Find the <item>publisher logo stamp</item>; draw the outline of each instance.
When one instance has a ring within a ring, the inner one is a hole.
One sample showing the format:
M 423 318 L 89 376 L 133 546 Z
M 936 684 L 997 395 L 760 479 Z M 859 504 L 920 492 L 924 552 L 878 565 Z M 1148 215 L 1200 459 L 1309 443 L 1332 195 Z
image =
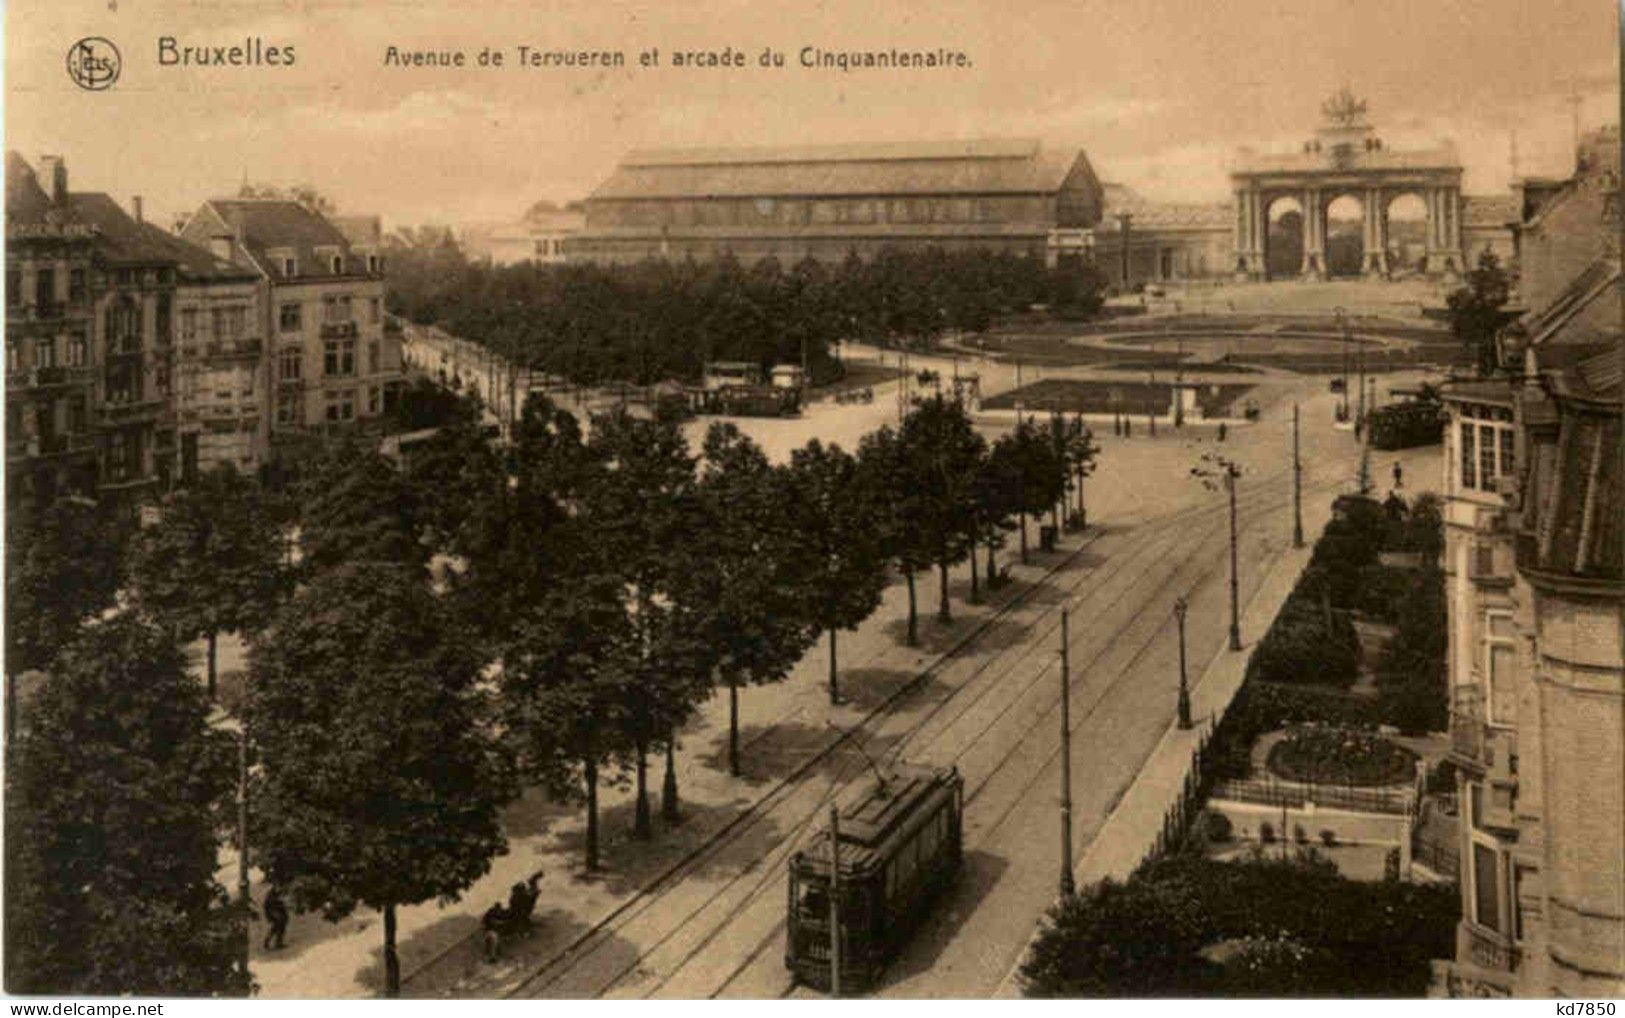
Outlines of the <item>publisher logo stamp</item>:
M 86 37 L 76 42 L 68 51 L 66 65 L 69 76 L 78 86 L 86 90 L 99 91 L 111 87 L 119 77 L 122 65 L 120 53 L 112 42 L 102 37 Z

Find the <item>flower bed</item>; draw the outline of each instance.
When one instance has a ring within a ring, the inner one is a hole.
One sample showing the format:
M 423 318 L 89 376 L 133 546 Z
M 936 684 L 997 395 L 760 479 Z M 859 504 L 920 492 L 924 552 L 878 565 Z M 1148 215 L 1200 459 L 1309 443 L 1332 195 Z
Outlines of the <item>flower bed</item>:
M 1294 729 L 1270 750 L 1267 760 L 1268 769 L 1282 779 L 1306 782 L 1360 786 L 1379 786 L 1405 782 L 1414 776 L 1417 757 L 1411 751 L 1384 738 L 1366 732 L 1328 727 L 1303 727 Z

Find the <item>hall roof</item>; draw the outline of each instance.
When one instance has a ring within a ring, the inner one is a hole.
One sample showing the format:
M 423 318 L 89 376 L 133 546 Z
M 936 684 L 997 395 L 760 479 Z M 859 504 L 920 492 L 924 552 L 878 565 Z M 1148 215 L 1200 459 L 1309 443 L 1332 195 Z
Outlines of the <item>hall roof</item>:
M 677 198 L 758 197 L 802 195 L 861 195 L 1055 193 L 1075 168 L 1089 168 L 1081 150 L 1045 150 L 1037 140 L 988 139 L 978 140 L 807 146 L 638 150 L 628 153 L 608 179 L 590 195 L 590 200 Z

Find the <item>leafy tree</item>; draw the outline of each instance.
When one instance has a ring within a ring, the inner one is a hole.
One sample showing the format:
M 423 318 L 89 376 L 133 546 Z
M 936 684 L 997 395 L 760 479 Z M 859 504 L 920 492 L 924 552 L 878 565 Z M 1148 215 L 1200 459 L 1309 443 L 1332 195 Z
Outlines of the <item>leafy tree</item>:
M 826 446 L 816 439 L 793 453 L 789 473 L 792 527 L 800 536 L 810 561 L 800 587 L 809 615 L 829 636 L 829 689 L 832 703 L 839 702 L 837 651 L 837 631 L 856 627 L 878 608 L 886 582 L 886 554 L 877 520 L 881 515 L 863 484 L 856 459 L 836 445 Z
M 488 695 L 480 688 L 481 659 L 445 609 L 412 568 L 380 562 L 349 562 L 319 573 L 289 601 L 252 645 L 247 724 L 262 761 L 251 790 L 255 857 L 269 880 L 286 889 L 293 904 L 337 922 L 362 905 L 383 913 L 385 994 L 398 996 L 400 975 L 396 941 L 396 908 L 430 899 L 453 900 L 487 872 L 492 858 L 507 851 L 498 811 L 515 793 L 511 770 L 490 731 Z
M 1013 517 L 1019 512 L 1015 497 L 1018 485 L 1013 476 L 1013 465 L 1009 456 L 1011 445 L 1001 441 L 981 456 L 975 475 L 971 479 L 971 537 L 986 547 L 986 576 L 991 590 L 997 576 L 996 550 L 1003 545 L 1006 533 L 1016 527 Z M 974 555 L 972 559 L 973 599 L 975 594 Z
M 939 619 L 949 620 L 948 576 L 950 567 L 975 549 L 968 537 L 974 516 L 973 487 L 986 444 L 974 430 L 962 403 L 939 394 L 923 401 L 905 418 L 899 437 L 902 482 L 912 494 L 913 530 L 940 574 Z
M 716 671 L 729 693 L 729 772 L 739 774 L 738 690 L 742 685 L 781 682 L 816 639 L 817 630 L 808 620 L 807 607 L 797 596 L 804 560 L 799 536 L 790 528 L 791 506 L 786 471 L 772 466 L 758 446 L 729 422 L 713 423 L 705 439 L 699 490 L 700 519 L 692 537 L 703 546 L 707 561 L 686 572 L 682 601 L 703 606 L 703 637 L 716 653 Z
M 208 726 L 208 700 L 186 673 L 183 655 L 168 634 L 132 612 L 90 626 L 59 656 L 18 737 L 8 744 L 6 783 L 6 983 L 11 993 L 179 996 L 241 995 L 247 990 L 245 974 L 237 964 L 246 930 L 241 910 L 230 905 L 216 880 L 217 835 L 235 779 L 234 739 Z
M 1027 562 L 1028 548 L 1026 524 L 1028 516 L 1040 516 L 1056 504 L 1064 494 L 1068 471 L 1050 437 L 1029 421 L 1023 420 L 1010 432 L 1000 438 L 993 448 L 993 473 L 1009 492 L 1009 504 L 1018 522 L 1022 562 Z
M 585 570 L 561 576 L 514 620 L 502 658 L 501 726 L 515 751 L 523 774 L 562 799 L 586 803 L 585 869 L 592 871 L 599 867 L 599 825 L 598 794 L 601 776 L 625 746 L 623 715 L 625 711 L 630 658 L 635 653 L 636 637 L 625 609 L 625 586 L 614 576 Z
M 858 454 L 862 489 L 872 497 L 880 510 L 874 518 L 880 534 L 879 543 L 904 576 L 908 595 L 907 645 L 918 645 L 918 620 L 916 574 L 930 565 L 932 549 L 915 523 L 921 515 L 924 493 L 914 487 L 902 444 L 897 433 L 884 425 L 862 438 Z
M 254 483 L 226 465 L 202 474 L 194 484 L 166 495 L 160 504 L 158 522 L 138 533 L 130 551 L 129 573 L 134 604 L 157 622 L 171 626 L 181 640 L 207 640 L 207 690 L 212 699 L 216 690 L 217 636 L 222 632 L 251 630 L 269 616 L 284 586 L 283 543 L 280 523 Z
M 415 378 L 401 390 L 388 412 L 388 429 L 392 432 L 408 432 L 459 424 L 477 425 L 481 419 L 480 408 L 472 398 L 458 393 L 425 377 Z
M 1060 455 L 1066 466 L 1069 481 L 1068 485 L 1076 494 L 1077 503 L 1076 513 L 1079 526 L 1086 525 L 1087 520 L 1084 499 L 1084 482 L 1094 471 L 1100 448 L 1094 441 L 1092 432 L 1084 422 L 1081 412 L 1068 424 L 1063 425 L 1058 416 L 1052 423 L 1052 434 L 1060 436 Z
M 1480 254 L 1476 267 L 1467 274 L 1465 285 L 1452 292 L 1446 300 L 1452 334 L 1462 343 L 1465 358 L 1474 365 L 1480 375 L 1494 374 L 1497 359 L 1495 335 L 1505 320 L 1504 308 L 1510 298 L 1511 280 L 1494 253 L 1487 249 Z
M 316 461 L 301 488 L 300 534 L 306 571 L 328 569 L 346 562 L 371 561 L 394 562 L 425 568 L 430 551 L 420 538 L 420 508 L 412 485 L 395 465 L 377 452 L 346 440 L 326 449 Z
M 1205 942 L 1199 898 L 1193 889 L 1180 881 L 1156 882 L 1132 879 L 1125 884 L 1107 880 L 1061 900 L 1051 908 L 1043 928 L 1020 969 L 1026 996 L 1034 997 L 1190 996 L 1202 967 L 1197 952 Z
M 16 678 L 23 672 L 48 669 L 59 650 L 71 642 L 83 622 L 112 606 L 123 579 L 121 566 L 131 527 L 126 520 L 84 499 L 67 498 L 32 512 L 7 512 L 5 562 L 6 604 L 5 633 L 7 732 L 13 734 L 19 711 L 16 694 Z
M 644 838 L 651 833 L 647 793 L 647 751 L 662 743 L 667 748 L 666 813 L 675 818 L 675 772 L 672 756 L 675 732 L 709 691 L 713 670 L 703 647 L 692 640 L 692 629 L 679 623 L 695 609 L 681 598 L 696 514 L 694 462 L 678 423 L 670 418 L 642 419 L 621 411 L 596 418 L 588 446 L 595 468 L 583 488 L 578 510 L 590 533 L 601 571 L 621 578 L 625 586 L 625 602 L 638 648 L 621 722 L 626 726 L 636 775 L 635 834 Z

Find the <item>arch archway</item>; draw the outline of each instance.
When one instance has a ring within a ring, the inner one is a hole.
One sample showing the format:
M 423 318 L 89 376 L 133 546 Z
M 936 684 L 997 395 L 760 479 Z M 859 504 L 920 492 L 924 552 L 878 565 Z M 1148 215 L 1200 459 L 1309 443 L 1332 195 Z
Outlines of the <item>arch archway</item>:
M 1267 226 L 1265 241 L 1265 273 L 1267 279 L 1285 279 L 1297 277 L 1301 271 L 1304 249 L 1304 207 L 1295 196 L 1281 195 L 1270 199 L 1265 211 Z
M 1325 269 L 1328 277 L 1357 276 L 1361 274 L 1365 263 L 1365 207 L 1361 198 L 1351 192 L 1335 196 L 1325 207 Z
M 1385 224 L 1384 234 L 1387 244 L 1387 264 L 1392 277 L 1413 276 L 1425 270 L 1427 247 L 1427 203 L 1420 192 L 1404 191 L 1390 197 L 1384 210 Z

